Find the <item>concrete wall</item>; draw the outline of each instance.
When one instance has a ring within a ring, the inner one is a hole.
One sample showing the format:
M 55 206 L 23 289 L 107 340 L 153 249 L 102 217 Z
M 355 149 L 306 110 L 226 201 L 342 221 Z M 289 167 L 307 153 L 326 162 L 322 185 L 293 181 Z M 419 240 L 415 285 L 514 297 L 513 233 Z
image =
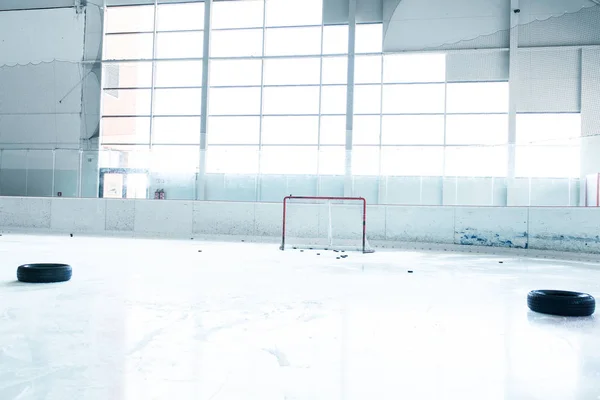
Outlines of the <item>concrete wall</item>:
M 24 231 L 63 233 L 78 233 L 185 238 L 202 235 L 229 235 L 270 237 L 274 240 L 281 235 L 282 209 L 281 203 L 216 202 L 133 200 L 36 198 L 26 197 L 0 197 L 0 228 L 3 232 Z M 367 218 L 368 239 L 373 240 L 386 240 L 392 245 L 396 242 L 419 242 L 479 246 L 600 253 L 600 210 L 595 208 L 566 208 L 552 207 L 542 208 L 508 207 L 369 206 Z

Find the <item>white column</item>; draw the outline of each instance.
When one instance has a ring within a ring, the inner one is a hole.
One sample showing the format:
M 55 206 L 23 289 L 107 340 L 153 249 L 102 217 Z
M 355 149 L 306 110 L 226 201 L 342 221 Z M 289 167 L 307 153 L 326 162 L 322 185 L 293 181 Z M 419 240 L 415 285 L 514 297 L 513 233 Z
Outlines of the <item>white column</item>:
M 199 151 L 199 163 L 197 180 L 196 195 L 196 200 L 205 200 L 206 182 L 206 157 L 207 141 L 206 137 L 207 133 L 208 111 L 209 77 L 210 38 L 211 34 L 211 24 L 212 0 L 204 0 L 205 7 L 204 24 L 203 56 L 202 63 L 203 67 L 202 74 L 202 92 L 200 142 Z
M 345 169 L 344 192 L 344 196 L 352 196 L 353 187 L 352 176 L 352 159 L 353 137 L 353 123 L 354 101 L 354 89 L 355 47 L 356 25 L 356 0 L 349 0 L 349 28 L 348 51 L 347 80 L 347 96 L 346 119 L 345 162 Z
M 519 12 L 520 14 L 519 4 L 519 0 L 511 0 L 510 21 L 510 36 L 509 59 L 509 108 L 508 151 L 508 163 L 507 167 L 508 187 L 510 191 L 512 181 L 515 177 L 515 154 L 516 132 L 516 119 L 517 109 L 516 86 L 517 84 L 516 79 L 518 42 Z

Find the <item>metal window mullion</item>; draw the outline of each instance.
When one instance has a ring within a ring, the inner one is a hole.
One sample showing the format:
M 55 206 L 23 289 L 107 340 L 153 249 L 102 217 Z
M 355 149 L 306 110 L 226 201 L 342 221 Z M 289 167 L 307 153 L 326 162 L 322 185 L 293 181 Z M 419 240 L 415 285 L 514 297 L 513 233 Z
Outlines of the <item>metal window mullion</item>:
M 256 195 L 256 201 L 260 201 L 261 196 L 262 154 L 262 140 L 263 122 L 264 112 L 263 108 L 264 90 L 264 78 L 265 60 L 266 38 L 266 11 L 267 7 L 266 0 L 263 0 L 263 23 L 262 30 L 261 63 L 260 93 L 259 118 L 259 127 L 258 150 L 258 172 L 256 182 L 256 187 L 255 191 Z
M 382 139 L 383 135 L 383 103 L 384 81 L 383 77 L 384 75 L 384 54 L 381 54 L 380 84 L 380 103 L 379 126 L 380 130 L 379 139 L 379 164 L 378 173 L 379 185 L 378 196 L 379 204 L 384 204 L 387 200 L 387 180 L 383 181 L 382 176 L 383 152 L 383 143 Z M 385 191 L 385 199 L 383 194 Z M 386 187 L 382 188 L 383 184 Z
M 231 56 L 216 56 L 210 57 L 214 60 L 255 60 L 259 57 L 266 59 L 288 59 L 292 58 L 296 59 L 309 58 L 319 58 L 320 54 L 316 54 L 293 55 L 275 55 L 269 56 L 253 55 Z M 202 57 L 180 57 L 158 58 L 152 58 L 130 59 L 107 59 L 100 61 L 102 64 L 139 63 L 158 61 L 202 61 Z M 335 57 L 346 56 L 344 55 L 325 55 L 324 57 L 334 58 Z
M 83 169 L 83 150 L 79 149 L 79 159 L 78 176 L 77 197 L 80 198 L 82 197 L 82 189 Z
M 28 194 L 28 184 L 29 166 L 29 150 L 26 150 L 25 165 L 25 196 L 29 195 Z
M 52 190 L 51 197 L 54 197 L 55 189 L 55 185 L 56 165 L 56 151 L 54 148 L 52 151 Z
M 154 10 L 153 33 L 152 62 L 151 73 L 151 77 L 150 110 L 149 141 L 148 143 L 149 149 L 152 149 L 153 142 L 154 114 L 154 102 L 156 70 L 156 61 L 153 61 L 156 59 L 157 39 L 157 30 L 156 28 L 157 24 L 158 4 L 158 0 L 154 0 Z
M 200 61 L 202 57 L 172 57 L 168 58 L 158 58 L 116 59 L 104 59 L 99 62 L 103 63 L 137 63 L 155 61 Z M 232 55 L 230 56 L 215 56 L 211 59 L 218 60 L 255 60 L 260 56 L 254 55 Z M 320 56 L 319 54 L 303 54 L 299 55 L 278 55 L 262 56 L 266 59 L 297 58 L 316 58 Z M 365 56 L 376 56 L 392 54 L 419 54 L 424 52 L 414 51 L 409 52 L 389 53 L 356 53 L 356 55 Z M 323 57 L 327 58 L 346 57 L 347 53 L 324 54 Z M 431 84 L 442 83 L 440 82 L 409 82 L 405 83 L 396 83 L 399 84 Z M 95 62 L 89 61 L 80 61 L 79 64 L 90 64 Z M 455 52 L 449 49 L 443 51 L 447 54 L 451 54 Z M 502 82 L 502 80 L 493 80 L 490 82 Z M 527 48 L 520 47 L 519 52 Z M 437 49 L 434 53 L 440 53 Z
M 105 71 L 103 61 L 100 61 L 100 93 L 99 116 L 100 114 L 98 129 L 99 127 L 98 148 L 98 164 L 100 158 L 99 154 L 103 151 L 101 148 L 103 140 L 104 112 L 103 100 L 104 94 Z M 103 39 L 106 31 L 106 25 L 107 17 L 106 19 L 107 10 L 105 6 L 103 10 L 102 21 L 102 37 Z M 55 155 L 53 149 L 53 162 L 52 185 L 52 198 L 54 195 L 54 169 Z M 98 193 L 99 181 L 99 175 L 97 172 L 95 175 L 97 180 L 96 187 L 96 194 Z M 101 56 L 102 60 L 104 57 L 104 52 L 105 44 L 104 39 L 102 45 L 101 52 L 102 50 Z M 91 148 L 89 140 L 86 144 L 88 149 Z M 98 168 L 99 164 L 95 166 Z
M 319 83 L 319 99 L 318 112 L 317 139 L 317 187 L 316 189 L 317 195 L 320 195 L 321 189 L 321 180 L 320 178 L 321 174 L 320 170 L 321 166 L 320 159 L 321 161 L 321 129 L 322 107 L 322 101 L 323 79 L 323 61 L 324 37 L 324 22 L 322 19 L 321 26 L 321 42 L 320 46 L 321 52 L 320 62 Z
M 445 74 L 444 91 L 444 102 L 443 123 L 444 127 L 443 128 L 443 151 L 442 155 L 443 159 L 442 170 L 442 177 L 445 178 L 446 174 L 446 162 L 447 156 L 446 158 L 447 140 L 447 117 L 448 113 L 447 112 L 448 106 L 447 102 L 448 96 L 447 97 L 448 89 L 447 74 Z M 442 194 L 442 201 L 443 199 L 443 192 Z
M 111 32 L 107 32 L 103 35 L 106 36 L 118 36 L 123 35 L 123 36 L 127 35 L 131 35 L 150 34 L 154 32 L 150 31 L 146 31 L 140 30 L 142 31 L 125 31 Z
M 157 29 L 157 33 L 194 33 L 203 32 L 203 29 L 201 28 L 199 29 L 183 29 L 179 30 L 175 29 L 167 30 L 161 30 Z

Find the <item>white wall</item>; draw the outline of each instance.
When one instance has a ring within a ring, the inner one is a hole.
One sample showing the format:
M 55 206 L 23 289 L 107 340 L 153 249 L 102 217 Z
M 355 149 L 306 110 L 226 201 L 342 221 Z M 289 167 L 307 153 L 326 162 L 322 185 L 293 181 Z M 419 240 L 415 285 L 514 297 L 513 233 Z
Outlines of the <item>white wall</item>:
M 344 24 L 348 23 L 349 17 L 349 7 L 348 0 L 323 0 L 323 21 L 325 25 Z M 362 23 L 371 23 L 382 22 L 383 14 L 382 5 L 382 0 L 357 0 L 356 9 L 356 14 L 357 22 Z
M 35 9 L 46 8 L 72 7 L 74 4 L 74 0 L 42 0 L 44 1 L 36 0 L 0 0 L 0 11 L 13 10 Z
M 462 0 L 458 1 L 436 0 L 425 1 L 419 0 L 398 0 L 397 5 L 391 16 L 383 16 L 390 21 L 385 29 L 384 50 L 389 51 L 432 49 L 462 41 L 474 39 L 486 35 L 490 35 L 502 30 L 506 30 L 509 24 L 509 15 L 506 11 L 508 8 L 506 0 Z M 505 43 L 501 42 L 485 47 L 489 48 L 502 47 Z
M 581 108 L 581 72 L 582 68 L 581 59 L 581 51 L 576 48 L 558 48 L 553 49 L 535 50 L 520 50 L 517 54 L 517 65 L 515 73 L 515 82 L 517 105 L 517 112 L 540 112 L 544 113 L 561 112 L 579 112 Z
M 0 12 L 0 94 L 0 193 L 4 195 L 32 195 L 49 196 L 60 191 L 65 195 L 77 195 L 79 154 L 82 136 L 82 80 L 88 79 L 87 72 L 81 65 L 84 46 L 85 15 L 76 13 L 74 8 Z M 53 156 L 52 149 L 60 149 Z M 57 170 L 52 173 L 53 165 Z
M 0 197 L 0 228 L 3 232 L 20 231 L 64 233 L 77 233 L 184 238 L 202 235 L 237 235 L 247 237 L 268 237 L 275 241 L 281 235 L 282 203 L 212 202 L 135 200 L 34 198 L 28 197 Z M 368 239 L 388 241 L 390 247 L 396 242 L 418 242 L 529 249 L 535 249 L 600 253 L 600 209 L 547 207 L 543 208 L 507 207 L 369 206 L 367 213 Z
M 44 149 L 63 148 L 78 149 L 80 140 L 81 89 L 76 87 L 80 84 L 80 66 L 76 63 L 56 61 L 53 62 L 0 67 L 0 146 L 4 149 Z M 76 89 L 68 94 L 72 88 Z
M 83 42 L 84 22 L 83 15 L 76 14 L 75 10 L 70 8 L 62 9 L 15 11 L 0 12 L 0 36 L 4 40 L 0 40 L 0 65 L 26 64 L 35 62 L 59 60 L 70 61 L 76 61 L 81 60 L 83 52 Z
M 518 15 L 517 49 L 508 51 L 511 12 L 511 0 L 492 0 L 488 1 L 468 0 L 451 1 L 385 0 L 384 5 L 384 21 L 387 21 L 384 42 L 384 51 L 427 50 L 459 50 L 449 52 L 447 58 L 447 80 L 451 82 L 470 81 L 509 80 L 509 59 L 513 56 L 516 60 L 512 78 L 517 112 L 551 113 L 556 112 L 580 112 L 582 120 L 581 161 L 581 178 L 590 173 L 600 172 L 600 119 L 599 115 L 600 91 L 600 6 L 592 0 L 519 0 L 515 2 L 520 11 Z M 572 180 L 537 179 L 533 181 L 518 179 L 509 183 L 507 189 L 507 205 L 579 205 L 583 200 L 584 185 Z M 456 197 L 451 184 L 444 183 L 444 204 L 452 204 L 448 200 Z M 487 204 L 487 200 L 480 197 L 474 204 Z M 485 194 L 490 192 L 484 183 L 479 182 Z
M 589 174 L 600 172 L 600 49 L 582 49 L 582 97 L 581 101 L 582 115 L 582 130 L 581 165 L 581 172 L 582 176 Z
M 490 48 L 508 47 L 508 32 L 510 25 L 511 0 L 457 0 L 453 1 L 437 0 L 388 0 L 384 6 L 385 35 L 383 48 L 387 51 L 416 50 L 443 48 L 483 49 Z M 587 44 L 600 34 L 595 27 L 595 17 L 587 11 L 599 11 L 595 3 L 590 0 L 550 0 L 546 1 L 528 0 L 520 0 L 519 5 L 520 45 L 541 46 L 576 44 Z

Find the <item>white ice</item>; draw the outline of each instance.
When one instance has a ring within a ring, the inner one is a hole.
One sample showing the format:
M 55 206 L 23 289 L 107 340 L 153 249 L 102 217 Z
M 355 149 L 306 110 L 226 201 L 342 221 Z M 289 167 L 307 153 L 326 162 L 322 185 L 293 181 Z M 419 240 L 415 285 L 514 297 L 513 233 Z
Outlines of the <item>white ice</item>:
M 509 399 L 600 399 L 600 322 L 597 317 L 570 319 L 532 313 L 526 306 L 527 291 L 545 288 L 583 291 L 600 297 L 600 264 L 543 260 L 503 255 L 471 255 L 447 252 L 379 251 L 373 254 L 344 253 L 350 257 L 338 260 L 334 252 L 279 251 L 276 244 L 227 243 L 165 240 L 4 235 L 0 239 L 0 400 L 126 400 L 322 399 L 331 400 L 436 399 L 478 400 Z M 72 282 L 38 285 L 15 282 L 17 265 L 33 262 L 66 262 L 74 267 Z

